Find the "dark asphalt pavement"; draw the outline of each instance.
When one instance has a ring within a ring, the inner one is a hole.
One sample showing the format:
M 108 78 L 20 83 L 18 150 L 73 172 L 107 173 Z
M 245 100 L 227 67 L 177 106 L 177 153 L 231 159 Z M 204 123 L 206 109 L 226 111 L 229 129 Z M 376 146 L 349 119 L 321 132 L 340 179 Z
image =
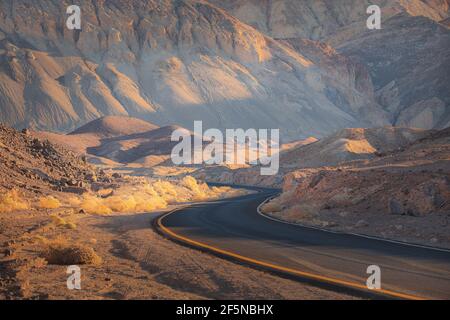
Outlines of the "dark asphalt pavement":
M 276 190 L 260 189 L 258 193 L 236 198 L 195 205 L 172 213 L 161 219 L 161 224 L 176 234 L 207 245 L 266 263 L 320 276 L 365 286 L 368 275 L 366 271 L 369 265 L 378 265 L 381 269 L 381 281 L 382 289 L 405 294 L 427 298 L 450 299 L 450 252 L 405 245 L 340 233 L 332 233 L 283 223 L 266 218 L 257 213 L 257 206 L 268 197 L 276 193 Z

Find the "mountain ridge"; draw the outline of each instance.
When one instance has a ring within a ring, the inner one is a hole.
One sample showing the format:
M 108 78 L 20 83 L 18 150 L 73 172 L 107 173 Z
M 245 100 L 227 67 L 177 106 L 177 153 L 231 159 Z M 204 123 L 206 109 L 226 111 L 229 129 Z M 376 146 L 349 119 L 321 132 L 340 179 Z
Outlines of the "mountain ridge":
M 191 130 L 194 120 L 203 120 L 205 127 L 227 128 L 234 127 L 283 128 L 283 137 L 290 140 L 313 135 L 319 135 L 344 127 L 387 123 L 383 116 L 364 119 L 366 113 L 383 112 L 370 96 L 357 95 L 352 99 L 342 100 L 337 96 L 328 92 L 345 92 L 348 97 L 355 91 L 350 84 L 323 81 L 326 70 L 307 59 L 299 52 L 263 34 L 233 17 L 223 10 L 204 1 L 150 1 L 145 4 L 136 1 L 82 2 L 83 30 L 74 38 L 75 33 L 64 28 L 58 17 L 64 4 L 53 1 L 37 1 L 19 0 L 12 7 L 7 3 L 1 3 L 0 8 L 4 18 L 0 19 L 0 28 L 4 36 L 0 42 L 0 81 L 1 103 L 0 120 L 17 127 L 31 126 L 41 130 L 71 131 L 80 125 L 105 115 L 125 115 L 141 118 L 161 126 L 176 123 Z M 360 112 L 366 105 L 370 106 L 371 112 Z

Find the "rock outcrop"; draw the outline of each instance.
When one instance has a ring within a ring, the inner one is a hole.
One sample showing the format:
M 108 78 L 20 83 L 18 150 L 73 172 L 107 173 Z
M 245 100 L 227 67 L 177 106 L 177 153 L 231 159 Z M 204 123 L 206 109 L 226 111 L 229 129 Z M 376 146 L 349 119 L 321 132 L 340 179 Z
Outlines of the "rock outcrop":
M 360 0 L 340 1 L 308 0 L 304 1 L 286 0 L 263 1 L 249 0 L 221 1 L 210 0 L 235 16 L 265 33 L 276 38 L 303 43 L 297 38 L 319 40 L 326 43 L 354 63 L 358 62 L 367 69 L 374 86 L 376 100 L 389 115 L 389 123 L 398 126 L 408 126 L 426 129 L 448 127 L 450 123 L 450 83 L 447 70 L 450 70 L 450 32 L 448 23 L 450 14 L 448 0 L 387 0 L 365 1 Z M 379 5 L 382 11 L 382 30 L 368 30 L 366 26 L 367 15 L 365 10 L 372 4 Z M 334 65 L 333 70 L 338 73 L 343 81 L 348 81 L 348 72 Z M 377 108 L 368 108 L 380 114 Z M 301 45 L 300 52 L 306 47 Z M 371 115 L 372 120 L 378 115 Z
M 32 126 L 38 129 L 68 131 L 104 115 L 128 115 L 151 121 L 161 126 L 176 123 L 191 130 L 194 120 L 203 120 L 205 127 L 228 128 L 281 128 L 284 141 L 311 136 L 322 136 L 344 127 L 387 124 L 382 108 L 376 104 L 372 96 L 365 96 L 354 80 L 339 82 L 329 80 L 328 68 L 313 62 L 296 49 L 256 30 L 215 6 L 201 0 L 173 1 L 82 1 L 82 31 L 70 31 L 65 26 L 67 2 L 20 0 L 0 3 L 0 27 L 2 34 L 0 42 L 0 120 L 16 127 Z
M 91 183 L 103 180 L 108 178 L 104 172 L 95 168 L 87 163 L 85 158 L 71 151 L 51 143 L 47 140 L 34 137 L 33 133 L 27 131 L 19 132 L 14 129 L 0 125 L 0 191 L 2 194 L 10 190 L 20 190 L 30 195 L 61 191 L 80 193 L 86 191 L 86 187 Z

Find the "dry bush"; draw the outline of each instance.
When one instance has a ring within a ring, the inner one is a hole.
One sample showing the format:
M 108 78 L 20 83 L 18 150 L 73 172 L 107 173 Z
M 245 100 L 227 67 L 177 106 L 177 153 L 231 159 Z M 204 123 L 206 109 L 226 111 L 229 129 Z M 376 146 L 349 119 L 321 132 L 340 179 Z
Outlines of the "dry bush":
M 13 189 L 0 196 L 0 212 L 11 212 L 17 210 L 25 210 L 29 208 L 28 204 L 25 200 L 21 199 L 21 197 L 18 191 L 14 189 Z
M 42 257 L 38 257 L 31 260 L 28 264 L 30 267 L 35 268 L 42 268 L 46 266 L 47 265 L 47 261 L 43 258 Z
M 62 226 L 66 224 L 66 221 L 62 218 L 56 215 L 54 215 L 50 216 L 50 217 L 52 221 L 52 222 L 58 226 Z
M 282 209 L 281 205 L 278 200 L 279 199 L 275 199 L 261 206 L 261 211 L 264 213 L 269 213 L 280 212 Z
M 73 196 L 68 198 L 67 197 L 66 201 L 68 205 L 68 206 L 73 207 L 78 207 L 81 205 L 81 201 L 78 197 L 74 196 Z
M 159 180 L 152 184 L 152 186 L 159 196 L 163 198 L 166 202 L 171 203 L 181 202 L 180 201 L 179 199 L 180 197 L 175 187 L 171 182 Z
M 73 265 L 90 264 L 97 265 L 102 263 L 102 259 L 95 252 L 92 248 L 84 245 L 75 244 L 71 244 L 65 241 L 56 240 L 49 243 L 44 251 L 42 256 L 49 264 L 62 265 Z
M 112 210 L 103 203 L 105 199 L 99 198 L 95 196 L 86 194 L 81 201 L 80 207 L 86 212 L 91 214 L 106 215 L 111 214 Z
M 66 220 L 56 215 L 55 215 L 50 216 L 50 217 L 55 225 L 61 227 L 65 227 L 71 229 L 76 229 L 76 224 L 72 222 Z
M 52 196 L 45 196 L 47 197 L 41 197 L 39 200 L 39 204 L 37 205 L 41 208 L 46 209 L 55 209 L 60 207 L 61 206 L 61 202 L 59 200 Z
M 40 235 L 35 235 L 34 237 L 33 235 L 32 241 L 36 243 L 45 244 L 49 241 L 44 237 Z
M 79 202 L 79 206 L 87 213 L 105 215 L 115 212 L 127 213 L 142 212 L 147 212 L 166 208 L 168 204 L 220 198 L 237 193 L 229 187 L 216 187 L 210 188 L 206 183 L 198 183 L 196 179 L 187 175 L 181 181 L 167 181 L 159 180 L 152 183 L 147 182 L 133 187 L 128 186 L 114 190 L 114 194 L 106 198 L 92 194 L 84 194 Z M 76 205 L 76 198 L 69 201 Z
M 299 204 L 285 210 L 282 212 L 282 216 L 284 219 L 296 221 L 307 220 L 309 220 L 315 217 L 315 212 L 317 212 L 317 208 L 312 207 L 307 205 L 308 204 Z
M 75 223 L 71 222 L 67 222 L 65 225 L 66 228 L 71 229 L 76 229 L 77 227 Z

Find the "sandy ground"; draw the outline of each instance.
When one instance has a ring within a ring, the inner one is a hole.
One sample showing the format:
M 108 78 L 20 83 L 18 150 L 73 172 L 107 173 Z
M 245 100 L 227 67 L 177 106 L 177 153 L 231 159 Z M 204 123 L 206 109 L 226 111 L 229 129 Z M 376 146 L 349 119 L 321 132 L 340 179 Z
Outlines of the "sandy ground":
M 70 209 L 58 209 L 59 216 L 76 224 L 76 229 L 70 229 L 56 225 L 49 217 L 56 212 L 43 212 L 39 211 L 0 215 L 0 299 L 248 299 L 353 299 L 353 297 L 306 285 L 242 266 L 174 243 L 162 237 L 151 228 L 151 221 L 160 213 L 150 213 L 102 216 L 79 214 Z M 67 277 L 66 266 L 46 264 L 44 259 L 40 258 L 45 242 L 61 236 L 70 243 L 90 245 L 103 260 L 101 266 L 81 265 L 81 290 L 68 290 L 66 284 Z

